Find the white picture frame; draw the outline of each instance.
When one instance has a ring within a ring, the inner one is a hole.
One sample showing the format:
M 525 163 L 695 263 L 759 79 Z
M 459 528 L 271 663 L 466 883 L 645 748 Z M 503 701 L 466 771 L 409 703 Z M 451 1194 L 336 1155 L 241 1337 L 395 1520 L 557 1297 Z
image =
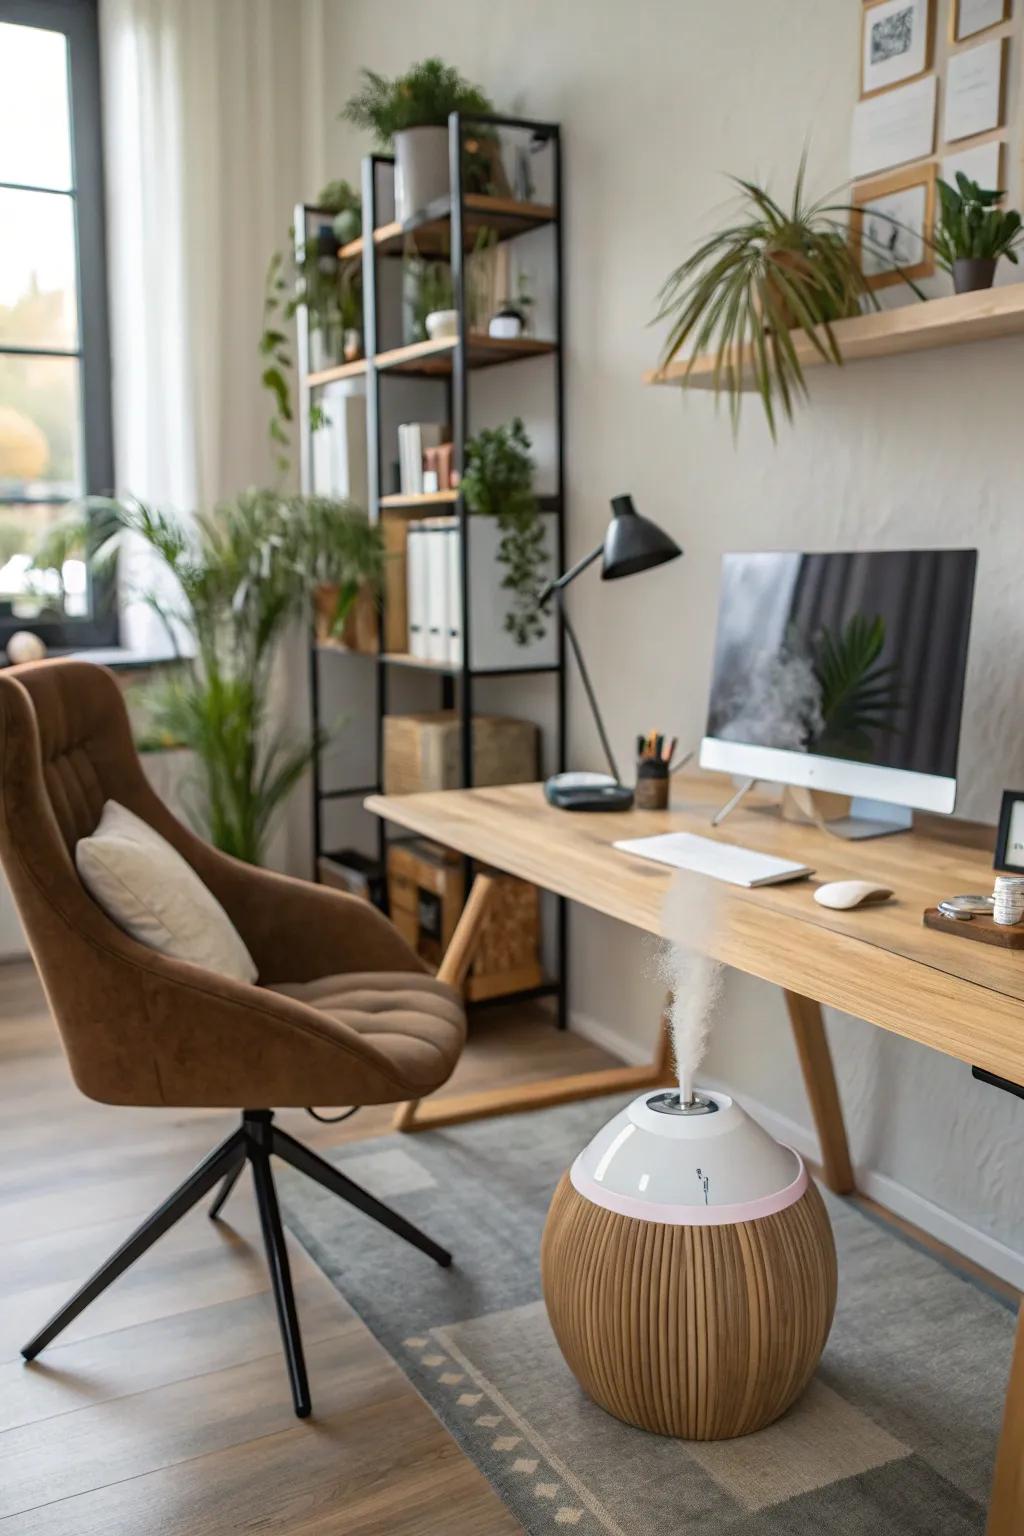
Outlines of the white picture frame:
M 1004 162 L 1005 139 L 994 139 L 982 144 L 945 154 L 941 160 L 940 173 L 942 180 L 951 185 L 955 185 L 955 178 L 958 171 L 985 190 L 1005 189 Z
M 862 9 L 861 62 L 861 97 L 865 98 L 905 83 L 921 75 L 930 67 L 933 44 L 933 0 L 867 0 Z
M 912 167 L 854 186 L 852 196 L 855 211 L 851 220 L 851 231 L 861 268 L 869 287 L 875 289 L 902 282 L 905 276 L 912 279 L 930 276 L 934 269 L 934 257 L 930 242 L 934 224 L 936 179 L 935 164 Z
M 902 164 L 931 156 L 935 147 L 937 80 L 933 73 L 900 88 L 885 91 L 858 103 L 854 109 L 850 159 L 850 177 L 853 181 Z
M 950 33 L 952 42 L 958 43 L 1011 19 L 1012 0 L 951 0 L 951 18 Z
M 943 134 L 945 142 L 950 143 L 1003 127 L 1006 38 L 998 38 L 950 55 L 947 66 Z

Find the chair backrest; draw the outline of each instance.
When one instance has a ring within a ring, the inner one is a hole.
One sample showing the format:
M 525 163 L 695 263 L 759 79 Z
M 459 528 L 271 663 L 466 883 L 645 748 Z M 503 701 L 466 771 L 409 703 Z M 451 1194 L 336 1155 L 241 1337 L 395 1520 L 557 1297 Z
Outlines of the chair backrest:
M 136 751 L 123 695 L 111 671 L 89 662 L 53 660 L 0 670 L 0 857 L 78 1086 L 92 1097 L 114 1102 L 148 1102 L 132 1095 L 153 1091 L 154 1065 L 140 1045 L 139 1019 L 146 1013 L 146 962 L 139 945 L 108 919 L 81 884 L 74 862 L 75 845 L 96 828 L 105 800 L 115 799 L 149 822 L 191 862 L 197 841 L 178 823 L 149 785 Z

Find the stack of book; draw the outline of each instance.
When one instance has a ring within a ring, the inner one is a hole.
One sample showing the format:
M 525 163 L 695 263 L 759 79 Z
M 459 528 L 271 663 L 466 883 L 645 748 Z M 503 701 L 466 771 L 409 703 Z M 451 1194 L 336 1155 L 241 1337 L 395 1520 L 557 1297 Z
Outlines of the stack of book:
M 463 636 L 459 522 L 456 517 L 442 517 L 409 522 L 406 555 L 407 598 L 410 654 L 420 659 L 461 665 Z

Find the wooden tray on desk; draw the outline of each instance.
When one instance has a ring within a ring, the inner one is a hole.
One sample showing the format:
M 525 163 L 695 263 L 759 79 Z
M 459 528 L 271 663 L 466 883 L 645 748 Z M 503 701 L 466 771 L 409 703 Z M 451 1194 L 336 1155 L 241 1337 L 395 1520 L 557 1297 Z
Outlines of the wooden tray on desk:
M 1011 950 L 1024 950 L 1024 921 L 1012 926 L 996 924 L 994 919 L 985 914 L 977 914 L 969 921 L 947 918 L 936 907 L 929 907 L 923 912 L 923 922 L 926 927 L 944 933 Z

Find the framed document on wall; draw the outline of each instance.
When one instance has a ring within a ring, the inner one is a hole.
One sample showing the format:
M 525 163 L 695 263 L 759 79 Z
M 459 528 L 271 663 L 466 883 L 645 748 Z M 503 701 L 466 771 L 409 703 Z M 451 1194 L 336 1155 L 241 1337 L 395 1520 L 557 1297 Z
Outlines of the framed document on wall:
M 861 76 L 861 97 L 869 96 L 916 78 L 931 67 L 933 40 L 933 0 L 867 0 L 862 9 Z
M 934 259 L 930 242 L 934 221 L 936 170 L 934 163 L 916 166 L 856 185 L 851 192 L 855 210 L 851 216 L 851 235 L 869 288 L 881 288 L 902 281 L 904 276 L 914 279 L 930 275 L 934 270 Z
M 944 140 L 950 142 L 979 134 L 1002 126 L 1004 121 L 1005 91 L 1005 59 L 1007 39 L 999 38 L 952 54 L 948 61 L 945 91 Z
M 932 73 L 897 89 L 886 90 L 858 103 L 854 109 L 851 145 L 850 175 L 853 180 L 908 162 L 929 157 L 934 151 L 937 90 L 936 78 Z
M 950 29 L 951 41 L 960 42 L 1010 19 L 1012 0 L 951 0 L 951 16 Z

